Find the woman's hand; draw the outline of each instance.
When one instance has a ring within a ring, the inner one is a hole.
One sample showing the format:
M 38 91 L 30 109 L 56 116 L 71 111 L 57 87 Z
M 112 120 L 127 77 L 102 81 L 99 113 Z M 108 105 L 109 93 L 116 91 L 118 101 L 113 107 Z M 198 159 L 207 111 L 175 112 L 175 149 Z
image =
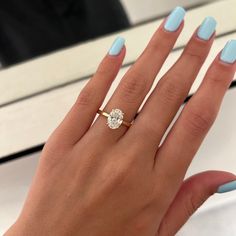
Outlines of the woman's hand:
M 195 32 L 180 57 L 159 82 L 147 99 L 138 116 L 135 116 L 151 87 L 156 76 L 174 45 L 183 27 L 184 10 L 178 6 L 161 25 L 152 38 L 143 53 L 125 75 L 104 109 L 108 114 L 114 107 L 124 111 L 124 120 L 130 122 L 135 119 L 131 127 L 122 125 L 117 129 L 111 129 L 107 126 L 105 117 L 101 115 L 93 122 L 97 112 L 102 104 L 111 84 L 120 68 L 125 54 L 124 40 L 119 37 L 101 63 L 97 71 L 81 92 L 77 100 L 63 121 L 50 137 L 43 150 L 37 171 L 23 209 L 17 221 L 5 235 L 41 235 L 46 235 L 125 236 L 154 236 L 159 235 L 169 236 L 174 235 L 198 207 L 223 184 L 236 179 L 235 175 L 225 172 L 211 171 L 198 174 L 183 182 L 185 174 L 197 150 L 215 119 L 224 95 L 232 80 L 236 67 L 235 58 L 236 50 L 235 41 L 231 41 L 216 58 L 208 70 L 200 87 L 184 108 L 165 139 L 161 142 L 162 138 L 181 105 L 187 96 L 191 86 L 208 54 L 214 39 L 215 23 L 214 19 L 208 17 Z

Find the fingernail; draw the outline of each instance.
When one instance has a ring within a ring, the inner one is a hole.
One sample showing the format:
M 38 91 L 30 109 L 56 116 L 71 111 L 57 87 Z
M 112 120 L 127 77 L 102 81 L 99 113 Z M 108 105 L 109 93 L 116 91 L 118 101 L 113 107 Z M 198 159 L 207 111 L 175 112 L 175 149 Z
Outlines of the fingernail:
M 200 39 L 206 40 L 210 39 L 210 38 L 214 32 L 216 27 L 217 22 L 216 21 L 213 17 L 206 17 L 200 26 L 198 30 L 197 35 Z
M 109 51 L 109 55 L 115 56 L 119 54 L 121 51 L 124 45 L 125 41 L 125 39 L 121 37 L 117 37 L 113 43 Z
M 232 181 L 223 185 L 219 186 L 218 190 L 217 188 L 217 193 L 224 193 L 236 190 L 236 180 L 234 181 Z
M 179 27 L 184 18 L 186 12 L 185 12 L 184 8 L 177 6 L 179 7 L 177 7 L 171 12 L 166 21 L 164 26 L 165 30 L 170 31 L 172 32 L 177 30 Z
M 231 64 L 235 62 L 236 58 L 236 40 L 232 40 L 228 41 L 221 53 L 220 58 L 223 62 L 229 63 Z

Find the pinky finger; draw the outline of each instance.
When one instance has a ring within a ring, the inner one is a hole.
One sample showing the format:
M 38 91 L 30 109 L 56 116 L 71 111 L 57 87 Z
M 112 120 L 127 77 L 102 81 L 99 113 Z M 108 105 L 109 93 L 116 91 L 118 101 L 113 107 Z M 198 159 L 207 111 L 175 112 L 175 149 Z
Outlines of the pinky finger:
M 236 67 L 236 41 L 232 41 L 226 45 L 222 52 L 218 55 L 209 68 L 200 86 L 196 92 L 186 105 L 158 151 L 156 157 L 156 161 L 155 165 L 157 177 L 160 178 L 166 179 L 165 185 L 169 187 L 167 191 L 169 193 L 175 194 L 178 187 L 182 181 L 187 170 L 193 158 L 200 146 L 209 130 L 214 122 L 221 105 L 224 96 L 234 76 Z
M 230 181 L 236 180 L 236 176 L 230 173 L 221 171 L 206 171 L 193 176 L 186 180 L 182 185 L 173 202 L 172 203 L 163 219 L 157 235 L 160 236 L 171 236 L 176 234 L 179 230 L 197 209 L 212 195 L 216 192 L 222 193 L 222 187 L 229 185 L 223 183 L 235 183 Z M 233 191 L 233 188 L 229 189 Z M 222 185 L 219 189 L 218 187 Z
M 118 37 L 114 42 L 111 47 L 108 53 L 104 58 L 100 64 L 96 72 L 86 85 L 82 90 L 79 95 L 76 101 L 64 119 L 61 123 L 52 134 L 53 141 L 57 146 L 60 145 L 60 139 L 63 146 L 68 145 L 74 145 L 84 135 L 91 125 L 94 119 L 99 108 L 102 104 L 105 97 L 122 64 L 126 52 L 124 44 L 124 38 Z

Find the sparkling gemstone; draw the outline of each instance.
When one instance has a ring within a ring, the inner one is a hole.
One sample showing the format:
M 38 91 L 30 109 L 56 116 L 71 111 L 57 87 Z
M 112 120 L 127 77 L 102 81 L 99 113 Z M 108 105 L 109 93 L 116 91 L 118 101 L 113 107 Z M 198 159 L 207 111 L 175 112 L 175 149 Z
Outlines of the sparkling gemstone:
M 119 128 L 122 123 L 123 119 L 123 117 L 124 113 L 119 109 L 112 109 L 112 110 L 109 115 L 107 119 L 107 123 L 108 125 L 111 129 L 115 129 Z

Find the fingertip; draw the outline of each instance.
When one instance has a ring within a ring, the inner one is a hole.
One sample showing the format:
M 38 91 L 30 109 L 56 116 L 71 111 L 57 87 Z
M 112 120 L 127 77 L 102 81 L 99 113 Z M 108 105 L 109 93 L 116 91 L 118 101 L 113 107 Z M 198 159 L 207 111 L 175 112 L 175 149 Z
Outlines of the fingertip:
M 183 19 L 178 28 L 174 31 L 169 31 L 165 29 L 165 25 L 168 18 L 167 16 L 162 22 L 157 31 L 161 32 L 164 36 L 171 37 L 176 37 L 181 33 L 183 29 L 185 24 L 185 20 Z
M 197 37 L 201 40 L 206 41 L 210 40 L 213 35 L 215 32 L 217 24 L 217 22 L 214 17 L 208 16 L 209 17 L 205 17 L 205 18 L 202 22 L 200 26 L 198 27 L 197 32 Z
M 230 182 L 236 179 L 236 175 L 232 173 L 225 171 L 214 170 L 210 170 L 208 171 L 202 172 L 194 175 L 187 179 L 184 186 L 186 188 L 190 188 L 196 192 L 202 191 L 203 192 L 205 191 L 212 195 L 212 194 L 216 193 L 219 186 L 225 183 Z M 201 189 L 201 190 L 199 189 L 200 187 Z
M 182 23 L 184 19 L 186 12 L 184 8 L 179 6 L 178 6 L 174 8 L 165 20 L 163 29 L 168 32 L 175 32 L 179 30 L 180 26 Z
M 236 67 L 236 40 L 231 40 L 227 42 L 224 47 L 216 56 L 213 62 L 212 63 L 211 68 L 212 66 L 216 66 L 223 72 L 227 71 L 230 72 L 235 73 Z
M 198 42 L 203 45 L 208 45 L 212 44 L 215 39 L 216 33 L 216 31 L 213 32 L 211 36 L 207 39 L 200 38 L 198 33 L 200 28 L 200 26 L 198 26 L 195 30 L 193 34 L 192 38 Z
M 106 55 L 104 59 L 105 60 L 111 61 L 113 63 L 118 63 L 123 62 L 124 59 L 126 54 L 126 45 L 124 44 L 117 55 L 113 55 L 109 54 L 109 51 Z
M 232 81 L 233 80 L 236 68 L 236 62 L 232 63 L 227 63 L 221 60 L 221 57 L 222 49 L 216 56 L 214 60 L 212 62 L 207 71 L 205 76 L 208 78 L 210 78 L 211 79 L 206 81 L 219 81 L 223 82 L 220 84 L 224 84 L 228 87 Z
M 126 54 L 126 47 L 124 44 L 123 46 L 120 50 L 120 51 L 116 56 L 108 54 L 110 53 L 108 52 L 100 63 L 98 67 L 97 72 L 100 71 L 108 70 L 113 71 L 111 70 L 116 71 L 115 73 L 117 73 L 117 70 L 119 70 L 122 64 Z
M 125 39 L 122 37 L 118 36 L 114 41 L 111 46 L 108 52 L 109 57 L 110 56 L 117 57 L 121 52 L 125 44 Z
M 124 44 L 119 54 L 116 56 L 118 60 L 123 60 L 126 54 L 126 45 Z M 111 57 L 110 54 L 109 56 Z
M 231 74 L 233 73 L 234 75 L 236 68 L 236 62 L 232 63 L 227 63 L 221 60 L 223 59 L 221 59 L 222 49 L 216 56 L 212 63 L 211 64 L 209 68 L 210 71 L 215 71 L 218 75 L 222 73 L 222 76 L 225 76 L 227 74 Z
M 205 61 L 205 59 L 209 52 L 211 48 L 215 38 L 215 33 L 213 33 L 213 34 L 208 40 L 204 40 L 198 37 L 198 28 L 196 28 L 191 37 L 189 41 L 185 47 L 184 52 L 188 52 L 187 51 L 192 55 L 198 55 L 199 57 L 203 57 Z
M 225 45 L 222 51 L 221 52 L 220 57 L 221 61 L 222 61 L 229 64 L 234 64 L 236 61 L 236 40 L 229 40 Z
M 216 192 L 220 194 L 229 192 L 234 191 L 236 190 L 236 176 L 233 180 L 229 181 L 225 182 L 227 183 L 222 184 L 218 187 Z
M 223 49 L 222 49 L 217 55 L 215 59 L 215 62 L 218 64 L 223 68 L 227 69 L 228 70 L 234 70 L 235 72 L 236 68 L 236 61 L 231 63 L 226 63 L 228 62 L 223 61 L 221 57 Z

